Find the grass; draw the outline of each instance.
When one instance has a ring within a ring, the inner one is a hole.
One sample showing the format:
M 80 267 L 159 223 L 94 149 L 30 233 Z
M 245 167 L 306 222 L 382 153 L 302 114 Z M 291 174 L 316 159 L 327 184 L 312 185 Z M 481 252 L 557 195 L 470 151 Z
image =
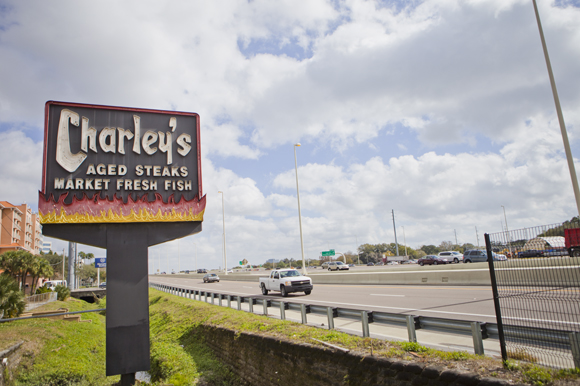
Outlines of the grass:
M 43 318 L 10 322 L 0 324 L 0 347 L 5 348 L 19 341 L 23 341 L 24 356 L 15 378 L 11 381 L 13 385 L 75 385 L 84 386 L 111 385 L 119 381 L 119 377 L 105 377 L 105 317 L 97 313 L 81 314 L 81 319 L 90 321 L 81 323 Z M 60 308 L 67 308 L 71 311 L 78 311 L 94 309 L 96 305 L 73 299 L 64 302 L 60 301 L 54 302 L 44 306 L 42 310 L 54 310 Z
M 340 346 L 362 356 L 368 355 L 381 356 L 444 366 L 448 368 L 477 373 L 482 376 L 491 376 L 517 383 L 524 383 L 541 386 L 578 383 L 580 376 L 579 370 L 551 370 L 535 365 L 509 361 L 506 367 L 497 359 L 469 354 L 465 352 L 445 352 L 432 349 L 413 342 L 392 342 L 355 336 L 337 331 L 306 326 L 299 323 L 275 319 L 179 297 L 150 289 L 149 298 L 151 345 L 151 385 L 213 385 L 234 386 L 244 384 L 229 369 L 218 361 L 204 343 L 204 336 L 199 332 L 202 325 L 223 327 L 241 333 L 265 334 L 281 339 L 314 345 L 321 345 L 317 340 Z M 22 340 L 26 341 L 23 347 L 26 354 L 13 385 L 18 386 L 45 385 L 68 385 L 73 386 L 112 385 L 119 381 L 119 377 L 105 377 L 105 317 L 99 313 L 82 314 L 82 319 L 91 319 L 93 323 L 78 323 L 44 319 L 37 319 L 0 324 L 0 350 Z M 42 309 L 68 308 L 73 311 L 106 307 L 104 300 L 98 304 L 88 304 L 78 300 L 72 299 L 66 302 L 53 302 Z

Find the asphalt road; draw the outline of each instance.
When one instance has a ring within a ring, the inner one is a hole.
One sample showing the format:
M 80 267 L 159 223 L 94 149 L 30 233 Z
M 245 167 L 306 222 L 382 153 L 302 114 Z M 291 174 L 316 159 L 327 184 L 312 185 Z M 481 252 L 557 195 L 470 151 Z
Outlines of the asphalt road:
M 404 286 L 356 285 L 329 285 L 319 284 L 314 286 L 312 294 L 307 296 L 302 293 L 289 294 L 285 300 L 291 302 L 334 306 L 334 307 L 433 317 L 496 323 L 491 288 L 485 287 Z M 208 291 L 233 295 L 250 296 L 257 298 L 264 298 L 257 283 L 247 282 L 224 281 L 204 284 L 201 278 L 179 278 L 168 275 L 150 276 L 150 281 L 155 283 L 178 286 L 183 288 Z M 271 292 L 266 298 L 279 300 L 283 299 L 278 292 Z

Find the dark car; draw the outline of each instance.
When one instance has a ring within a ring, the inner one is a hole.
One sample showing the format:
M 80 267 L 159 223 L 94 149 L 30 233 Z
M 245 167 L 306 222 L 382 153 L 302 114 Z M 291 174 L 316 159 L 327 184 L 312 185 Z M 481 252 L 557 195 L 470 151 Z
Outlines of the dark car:
M 368 261 L 367 266 L 374 266 L 374 263 L 370 262 L 369 263 Z
M 199 274 L 203 274 L 207 273 L 207 270 L 205 269 L 198 269 L 197 272 Z
M 428 255 L 423 257 L 418 260 L 418 264 L 421 266 L 426 265 L 434 265 L 447 264 L 452 262 L 453 260 L 449 258 L 437 256 L 435 255 Z
M 106 282 L 102 282 L 101 284 L 100 282 L 99 288 L 106 288 Z
M 212 274 L 208 274 L 204 275 L 203 280 L 204 283 L 217 282 L 219 282 L 220 279 L 218 275 L 214 273 L 210 273 Z
M 518 253 L 518 257 L 520 258 L 537 257 L 544 257 L 544 251 L 536 250 L 525 250 L 527 251 L 522 251 Z

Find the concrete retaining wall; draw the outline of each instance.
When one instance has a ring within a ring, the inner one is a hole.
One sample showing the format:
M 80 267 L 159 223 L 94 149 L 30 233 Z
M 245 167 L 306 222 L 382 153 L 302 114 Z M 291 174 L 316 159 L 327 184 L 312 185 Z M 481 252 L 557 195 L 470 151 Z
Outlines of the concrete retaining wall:
M 222 362 L 232 368 L 235 374 L 250 384 L 266 386 L 341 385 L 437 386 L 505 386 L 509 383 L 493 378 L 480 378 L 477 374 L 447 370 L 441 367 L 374 356 L 365 356 L 318 346 L 303 344 L 296 344 L 271 337 L 233 331 L 213 326 L 199 326 L 197 332 L 204 336 L 205 342 Z

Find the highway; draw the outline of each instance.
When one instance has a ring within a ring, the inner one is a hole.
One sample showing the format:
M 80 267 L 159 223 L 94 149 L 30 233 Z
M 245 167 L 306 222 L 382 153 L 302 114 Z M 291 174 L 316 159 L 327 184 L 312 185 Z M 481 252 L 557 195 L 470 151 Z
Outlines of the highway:
M 359 285 L 316 284 L 311 295 L 306 296 L 302 293 L 289 294 L 285 301 L 364 310 L 454 319 L 495 323 L 495 314 L 493 305 L 491 287 L 477 286 L 447 287 L 443 286 Z M 182 288 L 215 292 L 220 293 L 278 300 L 283 299 L 278 292 L 271 292 L 266 296 L 262 295 L 257 282 L 228 281 L 222 280 L 218 283 L 203 283 L 201 276 L 192 275 L 192 278 L 174 277 L 170 275 L 156 275 L 150 277 L 150 281 L 154 283 L 178 286 Z

